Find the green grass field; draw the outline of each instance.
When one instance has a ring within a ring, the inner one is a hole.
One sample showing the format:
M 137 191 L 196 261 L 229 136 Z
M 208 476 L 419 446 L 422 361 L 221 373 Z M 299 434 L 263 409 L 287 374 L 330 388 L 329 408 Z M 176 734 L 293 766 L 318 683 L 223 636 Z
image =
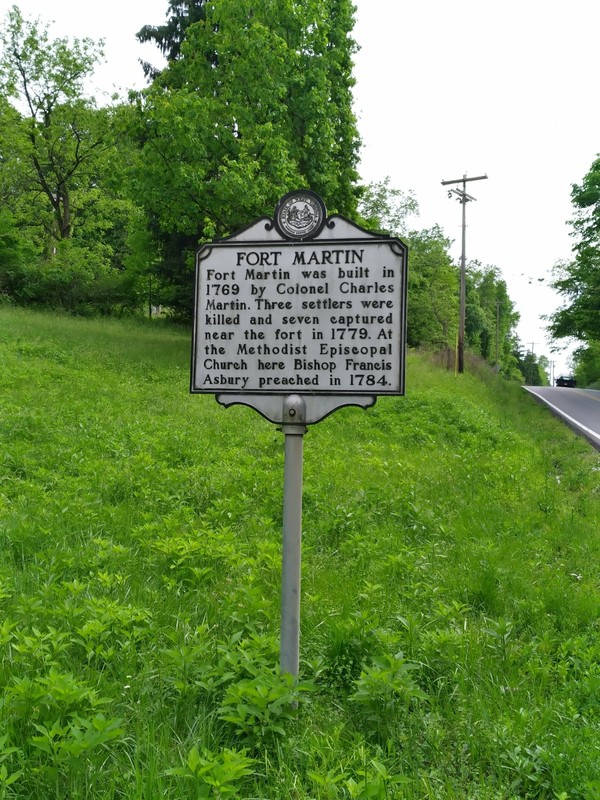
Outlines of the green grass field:
M 600 455 L 555 420 L 518 386 L 505 383 L 483 368 L 455 378 L 416 354 L 409 354 L 406 398 L 380 398 L 373 410 L 343 409 L 310 429 L 305 438 L 301 674 L 297 687 L 278 674 L 284 436 L 257 413 L 241 406 L 225 410 L 210 396 L 189 396 L 189 333 L 147 323 L 83 320 L 0 308 L 0 797 L 27 800 L 131 800 L 396 798 L 421 799 L 600 798 Z

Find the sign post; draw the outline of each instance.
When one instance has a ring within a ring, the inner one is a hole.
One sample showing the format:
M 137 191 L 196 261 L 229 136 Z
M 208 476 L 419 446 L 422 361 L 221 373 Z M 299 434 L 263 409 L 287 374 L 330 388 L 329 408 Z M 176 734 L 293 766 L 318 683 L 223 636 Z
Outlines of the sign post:
M 285 437 L 281 642 L 280 653 L 281 671 L 298 677 L 299 652 L 303 438 L 307 428 L 342 406 L 372 407 L 378 395 L 404 395 L 406 315 L 407 247 L 395 238 L 373 234 L 338 215 L 327 217 L 323 201 L 312 191 L 302 190 L 286 194 L 277 205 L 274 219 L 261 218 L 233 236 L 204 246 L 197 254 L 196 285 L 192 354 L 191 393 L 214 393 L 218 402 L 227 407 L 238 403 L 252 407 L 269 420 L 280 425 Z
M 284 468 L 282 578 L 281 591 L 281 620 L 280 667 L 282 672 L 297 677 L 299 670 L 301 560 L 303 443 L 306 428 L 304 421 L 306 413 L 305 402 L 301 396 L 291 394 L 284 402 L 282 431 L 285 437 Z

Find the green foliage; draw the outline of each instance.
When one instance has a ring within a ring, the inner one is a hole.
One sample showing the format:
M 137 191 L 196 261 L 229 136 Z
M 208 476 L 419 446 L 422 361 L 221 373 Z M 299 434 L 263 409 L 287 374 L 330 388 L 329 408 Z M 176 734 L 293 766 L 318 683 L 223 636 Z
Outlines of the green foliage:
M 600 730 L 597 562 L 600 503 L 598 454 L 521 390 L 485 366 L 457 378 L 410 351 L 405 398 L 380 398 L 372 410 L 342 409 L 309 430 L 305 441 L 304 480 L 301 674 L 297 686 L 277 673 L 283 446 L 282 435 L 249 408 L 222 409 L 212 398 L 188 395 L 189 335 L 160 323 L 72 318 L 4 307 L 0 307 L 0 444 L 0 675 L 3 688 L 0 748 L 0 797 L 129 799 L 214 797 L 329 799 L 355 797 L 441 798 L 570 797 L 587 800 L 597 795 Z
M 584 341 L 600 341 L 599 260 L 600 250 L 600 159 L 595 159 L 580 185 L 573 185 L 571 198 L 574 209 L 574 218 L 571 223 L 576 241 L 573 249 L 574 257 L 570 263 L 558 263 L 555 268 L 555 280 L 552 286 L 565 298 L 565 305 L 552 316 L 550 330 L 557 338 L 574 337 Z
M 580 185 L 572 186 L 571 198 L 574 209 L 574 217 L 571 223 L 575 244 L 573 248 L 573 259 L 569 262 L 560 262 L 555 265 L 553 286 L 563 297 L 564 305 L 551 316 L 549 330 L 557 338 L 576 338 L 584 344 L 573 355 L 578 384 L 594 386 L 600 381 L 600 365 L 596 356 L 600 332 L 600 159 L 596 158 Z
M 401 236 L 407 233 L 407 222 L 409 217 L 419 213 L 418 204 L 413 192 L 405 192 L 390 185 L 391 177 L 387 176 L 382 181 L 367 184 L 362 190 L 359 206 L 359 213 L 362 219 L 362 224 L 369 229 L 394 236 Z
M 59 673 L 53 665 L 46 676 L 34 678 L 15 676 L 6 690 L 2 703 L 5 713 L 20 718 L 47 720 L 56 715 L 62 720 L 79 713 L 88 713 L 97 709 L 106 703 L 105 699 L 99 697 L 95 690 L 78 682 L 74 675 Z M 38 656 L 37 644 L 34 639 L 33 649 L 27 637 L 19 637 L 13 644 L 15 651 L 24 654 L 34 652 Z M 22 641 L 27 647 L 20 646 Z
M 583 387 L 600 388 L 600 341 L 592 340 L 587 345 L 579 348 L 573 353 L 572 358 L 575 365 L 574 375 L 578 386 Z
M 147 91 L 139 95 L 133 133 L 141 151 L 134 170 L 134 191 L 152 224 L 151 228 L 165 264 L 158 272 L 166 290 L 170 289 L 169 304 L 185 315 L 190 313 L 193 253 L 203 241 L 228 235 L 262 214 L 271 214 L 278 199 L 291 188 L 306 185 L 321 195 L 331 210 L 349 214 L 355 210 L 358 149 L 358 137 L 352 109 L 352 43 L 353 9 L 349 0 L 277 4 L 264 0 L 250 4 L 236 0 L 221 0 L 207 5 L 193 4 L 187 21 L 176 7 L 167 27 L 145 29 L 141 35 L 155 40 L 171 60 Z
M 409 346 L 420 346 L 441 348 L 454 347 L 458 329 L 458 274 L 450 258 L 448 251 L 450 244 L 439 227 L 410 233 L 408 237 L 409 251 L 408 319 L 407 339 Z
M 355 705 L 369 730 L 376 733 L 385 742 L 392 735 L 393 727 L 402 725 L 402 718 L 414 702 L 427 699 L 427 694 L 421 690 L 411 674 L 420 668 L 418 664 L 406 661 L 400 652 L 393 656 L 388 655 L 374 659 L 372 664 L 364 667 L 356 683 L 356 688 L 348 700 Z
M 95 102 L 83 95 L 83 85 L 102 55 L 101 47 L 90 40 L 51 39 L 42 23 L 26 21 L 16 6 L 9 13 L 0 37 L 0 84 L 7 98 L 0 103 L 0 145 L 3 161 L 0 189 L 3 205 L 3 218 L 0 224 L 0 291 L 16 304 L 49 306 L 79 313 L 111 313 L 138 310 L 146 291 L 143 274 L 149 265 L 124 273 L 132 243 L 130 233 L 140 224 L 135 204 L 123 195 L 129 152 L 124 138 L 120 140 L 115 131 L 115 114 L 107 108 L 96 108 Z
M 524 353 L 519 349 L 515 353 L 518 367 L 523 377 L 524 382 L 529 385 L 539 386 L 540 385 L 548 385 L 548 369 L 549 365 L 546 358 L 542 356 L 539 357 L 530 350 Z
M 38 735 L 30 737 L 29 741 L 35 747 L 51 756 L 53 761 L 58 762 L 76 760 L 81 760 L 81 756 L 88 755 L 98 747 L 122 736 L 123 730 L 119 728 L 121 720 L 108 720 L 102 715 L 97 715 L 89 720 L 76 717 L 69 724 L 62 726 L 55 720 L 51 726 L 40 724 L 34 724 L 34 728 L 38 731 Z
M 455 350 L 458 336 L 458 312 L 459 270 L 450 257 L 449 251 L 451 243 L 438 226 L 419 231 L 407 231 L 407 222 L 411 215 L 418 214 L 418 206 L 413 194 L 392 188 L 389 178 L 363 187 L 359 209 L 363 224 L 376 230 L 403 238 L 409 246 L 409 270 L 407 328 L 407 339 L 409 346 L 450 351 Z M 501 279 L 498 269 L 490 266 L 482 267 L 476 262 L 468 265 L 466 277 L 466 320 L 465 325 L 466 343 L 469 350 L 493 364 L 498 372 L 510 379 L 522 379 L 514 353 L 515 327 L 519 318 L 509 297 L 505 281 Z
M 246 678 L 231 684 L 227 687 L 219 713 L 220 719 L 231 724 L 237 734 L 248 744 L 259 746 L 273 737 L 282 737 L 286 735 L 286 729 L 295 715 L 294 710 L 298 691 L 291 676 L 281 675 L 270 669 L 255 677 Z
M 0 299 L 4 298 L 13 300 L 17 298 L 22 288 L 22 278 L 28 262 L 34 255 L 34 249 L 29 242 L 20 237 L 13 214 L 5 207 L 0 212 Z
M 102 55 L 102 50 L 89 39 L 69 41 L 65 39 L 50 40 L 46 28 L 25 20 L 17 6 L 12 6 L 0 38 L 0 85 L 5 95 L 15 101 L 19 114 L 5 114 L 0 141 L 5 159 L 18 158 L 20 169 L 26 172 L 25 184 L 30 184 L 30 196 L 41 193 L 52 215 L 52 228 L 48 233 L 56 240 L 70 238 L 74 213 L 73 194 L 78 187 L 93 180 L 96 155 L 103 147 L 102 115 L 95 111 L 92 102 L 82 98 L 82 84 Z
M 318 679 L 319 683 L 338 692 L 349 692 L 355 680 L 359 677 L 363 664 L 370 660 L 379 645 L 371 629 L 365 623 L 366 621 L 351 615 L 348 619 L 336 618 L 335 622 L 327 633 L 327 638 L 323 645 L 324 655 L 323 660 L 318 669 Z M 340 540 L 335 542 L 339 546 Z
M 137 37 L 141 43 L 151 42 L 156 44 L 163 56 L 170 62 L 181 57 L 181 48 L 186 36 L 187 29 L 195 23 L 206 19 L 206 0 L 194 0 L 183 5 L 177 0 L 168 0 L 169 14 L 166 23 L 162 25 L 146 25 L 138 32 Z M 146 75 L 154 79 L 160 74 L 160 70 L 144 61 L 144 71 Z
M 13 747 L 7 744 L 9 734 L 5 734 L 0 737 L 0 798 L 3 800 L 7 797 L 11 796 L 13 790 L 8 790 L 8 787 L 17 782 L 23 773 L 23 769 L 17 769 L 12 767 L 12 763 L 18 759 L 22 761 L 22 752 L 17 747 Z
M 5 273 L 4 283 L 6 292 L 17 305 L 44 306 L 80 314 L 110 313 L 115 310 L 134 311 L 140 303 L 132 289 L 131 275 L 113 269 L 102 256 L 99 248 L 86 248 L 71 238 L 58 243 L 53 258 L 44 264 L 22 260 Z
M 468 344 L 471 349 L 495 365 L 499 371 L 508 376 L 513 365 L 512 352 L 515 328 L 519 320 L 519 315 L 514 309 L 514 303 L 510 300 L 505 281 L 501 278 L 497 268 L 488 266 L 483 268 L 477 263 L 469 265 L 467 273 L 466 306 L 466 335 Z
M 376 759 L 371 759 L 368 764 L 357 770 L 356 777 L 349 778 L 345 783 L 349 797 L 359 800 L 367 800 L 371 798 L 377 800 L 383 800 L 394 795 L 389 793 L 394 791 L 393 787 L 402 785 L 410 782 L 406 777 L 390 774 L 385 765 Z
M 240 797 L 241 784 L 243 778 L 253 773 L 254 760 L 248 757 L 245 750 L 239 751 L 226 748 L 217 755 L 204 747 L 200 753 L 195 745 L 189 752 L 184 766 L 167 769 L 167 774 L 193 781 L 197 798 L 215 798 Z

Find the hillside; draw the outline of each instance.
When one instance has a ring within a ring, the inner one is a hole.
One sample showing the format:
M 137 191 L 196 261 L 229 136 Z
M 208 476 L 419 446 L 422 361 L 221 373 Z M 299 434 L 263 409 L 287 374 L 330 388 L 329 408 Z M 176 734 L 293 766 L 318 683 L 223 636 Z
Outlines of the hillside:
M 225 410 L 210 396 L 190 396 L 188 332 L 143 323 L 72 319 L 0 307 L 0 642 L 2 697 L 0 797 L 31 798 L 386 798 L 600 798 L 600 710 L 599 579 L 600 461 L 598 453 L 555 420 L 517 385 L 508 384 L 486 370 L 455 377 L 415 353 L 409 354 L 405 398 L 380 398 L 373 409 L 342 409 L 309 430 L 305 440 L 301 683 L 296 688 L 278 676 L 280 547 L 283 477 L 283 435 L 256 413 L 240 406 Z

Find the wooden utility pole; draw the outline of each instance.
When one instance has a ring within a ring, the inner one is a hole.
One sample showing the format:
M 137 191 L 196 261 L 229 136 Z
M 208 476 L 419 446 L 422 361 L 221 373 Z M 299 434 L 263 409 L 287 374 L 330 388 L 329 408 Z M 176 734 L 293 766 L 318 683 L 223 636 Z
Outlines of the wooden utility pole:
M 462 188 L 456 188 L 449 190 L 448 195 L 456 194 L 462 206 L 462 241 L 461 258 L 460 281 L 460 301 L 459 324 L 458 347 L 458 373 L 464 373 L 464 351 L 465 329 L 466 305 L 466 206 L 467 202 L 477 199 L 466 193 L 466 183 L 470 181 L 487 179 L 487 175 L 472 177 L 468 177 L 465 173 L 461 179 L 442 181 L 442 185 L 462 184 Z
M 497 371 L 499 368 L 499 338 L 500 316 L 500 302 L 498 299 L 496 302 L 496 330 L 495 353 L 495 366 Z

